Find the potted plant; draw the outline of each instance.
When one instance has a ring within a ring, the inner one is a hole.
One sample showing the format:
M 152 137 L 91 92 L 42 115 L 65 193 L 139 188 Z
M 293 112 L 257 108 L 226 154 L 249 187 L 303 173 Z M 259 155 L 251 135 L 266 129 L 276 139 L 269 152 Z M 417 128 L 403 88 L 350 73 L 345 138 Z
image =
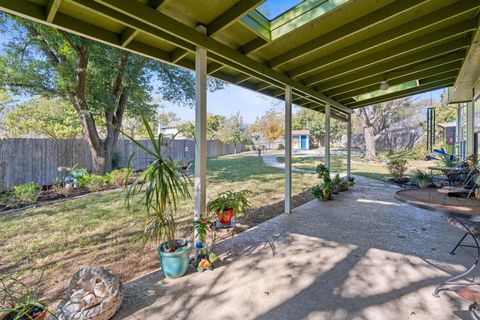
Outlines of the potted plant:
M 319 178 L 323 179 L 322 192 L 323 195 L 322 198 L 325 201 L 331 199 L 331 195 L 334 190 L 334 184 L 330 176 L 330 172 L 328 168 L 322 163 L 321 163 L 316 167 L 316 171 L 317 173 Z
M 32 290 L 29 285 L 14 277 L 9 275 L 0 276 L 0 320 L 42 320 L 50 313 L 44 304 L 37 299 L 38 293 Z
M 211 221 L 207 216 L 206 218 L 199 220 L 193 222 L 194 229 L 197 235 L 198 240 L 195 244 L 195 248 L 197 252 L 196 263 L 197 269 L 200 273 L 206 270 L 210 270 L 213 268 L 213 264 L 218 258 L 216 254 L 211 250 L 213 246 L 215 239 L 213 239 L 211 244 L 209 247 L 206 243 L 207 234 L 211 227 Z
M 230 191 L 226 191 L 219 194 L 214 198 L 210 200 L 207 204 L 207 209 L 208 211 L 216 214 L 218 219 L 220 223 L 225 224 L 230 224 L 233 217 L 240 213 L 246 214 L 246 209 L 250 208 L 249 196 L 251 192 L 247 190 L 237 191 L 238 192 Z
M 175 136 L 168 142 L 160 133 L 156 139 L 145 115 L 141 114 L 141 118 L 147 133 L 151 148 L 146 147 L 123 131 L 120 132 L 154 159 L 142 172 L 135 177 L 130 185 L 126 185 L 126 200 L 128 205 L 132 196 L 142 193 L 141 199 L 145 212 L 145 226 L 143 235 L 144 245 L 150 240 L 158 244 L 157 250 L 160 257 L 161 268 L 166 277 L 177 278 L 183 275 L 188 268 L 192 244 L 184 239 L 176 239 L 176 213 L 180 200 L 191 197 L 189 188 L 191 184 L 187 176 L 182 172 L 177 170 L 174 161 L 167 152 Z M 129 168 L 126 180 L 129 181 L 129 173 L 134 171 L 131 165 L 131 161 L 135 154 L 131 154 L 128 162 Z
M 353 186 L 355 181 L 355 178 L 352 176 L 351 176 L 347 178 L 347 183 L 348 181 L 349 186 Z
M 421 188 L 426 188 L 432 185 L 432 177 L 428 172 L 418 169 L 417 168 L 413 174 L 412 174 L 410 178 L 411 182 L 415 184 Z

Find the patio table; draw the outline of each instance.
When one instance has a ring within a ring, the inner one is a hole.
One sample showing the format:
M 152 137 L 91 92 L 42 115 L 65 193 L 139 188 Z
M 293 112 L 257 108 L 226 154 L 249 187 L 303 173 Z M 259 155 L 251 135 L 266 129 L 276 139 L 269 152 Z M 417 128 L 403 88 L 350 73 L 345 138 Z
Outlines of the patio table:
M 394 197 L 398 200 L 412 206 L 442 213 L 447 217 L 449 223 L 462 229 L 466 233 L 457 245 L 452 252 L 456 249 L 467 235 L 470 235 L 475 243 L 475 246 L 470 246 L 477 248 L 477 256 L 472 266 L 464 272 L 438 284 L 434 291 L 434 296 L 438 297 L 439 291 L 453 291 L 465 298 L 459 291 L 468 291 L 470 295 L 474 296 L 475 289 L 469 289 L 473 286 L 479 286 L 480 282 L 472 281 L 465 283 L 464 278 L 475 270 L 478 265 L 480 257 L 480 247 L 479 243 L 480 235 L 478 231 L 480 224 L 480 201 L 469 198 L 453 197 L 449 196 L 448 190 L 432 188 L 418 189 L 400 190 L 396 192 Z M 480 306 L 475 301 L 469 308 L 472 315 L 479 315 Z
M 469 172 L 468 168 L 451 167 L 445 166 L 431 166 L 427 168 L 432 171 L 438 171 L 442 172 L 442 174 L 446 176 L 448 180 L 450 185 L 453 186 L 455 181 L 457 180 L 459 176 L 464 175 L 469 173 Z

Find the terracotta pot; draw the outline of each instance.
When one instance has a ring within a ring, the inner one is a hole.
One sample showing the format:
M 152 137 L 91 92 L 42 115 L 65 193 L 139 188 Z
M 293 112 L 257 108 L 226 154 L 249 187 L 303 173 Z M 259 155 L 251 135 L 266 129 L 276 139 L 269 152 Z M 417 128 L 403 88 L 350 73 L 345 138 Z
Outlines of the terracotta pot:
M 217 217 L 218 217 L 220 223 L 227 225 L 230 224 L 234 213 L 233 209 L 227 209 L 222 212 L 224 213 L 217 213 Z
M 38 316 L 33 319 L 36 320 L 44 320 L 46 318 L 47 312 L 48 311 L 44 310 Z M 0 320 L 3 319 L 9 319 L 9 317 L 14 316 L 10 313 L 6 313 L 4 314 L 0 313 Z
M 41 311 L 43 312 L 34 319 L 35 320 L 44 320 L 47 314 L 48 313 L 44 310 L 45 311 Z

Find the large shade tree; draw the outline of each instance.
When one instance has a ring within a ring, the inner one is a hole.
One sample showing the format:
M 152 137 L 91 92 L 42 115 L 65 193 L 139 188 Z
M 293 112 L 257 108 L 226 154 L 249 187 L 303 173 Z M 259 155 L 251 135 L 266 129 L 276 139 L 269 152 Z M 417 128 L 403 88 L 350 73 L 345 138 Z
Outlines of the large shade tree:
M 45 137 L 53 139 L 70 139 L 82 137 L 82 128 L 80 122 L 73 109 L 67 101 L 59 99 L 50 99 L 42 97 L 38 97 L 12 108 L 5 114 L 4 123 L 5 130 L 9 137 L 15 138 L 24 137 Z
M 166 100 L 187 105 L 193 104 L 195 91 L 193 75 L 190 71 L 174 67 L 140 56 L 23 19 L 0 14 L 0 35 L 4 40 L 0 45 L 0 87 L 6 87 L 15 94 L 40 95 L 49 97 L 66 99 L 74 109 L 83 129 L 84 135 L 90 146 L 93 158 L 94 172 L 110 171 L 115 146 L 119 136 L 118 128 L 122 127 L 124 118 L 142 113 L 148 114 L 153 112 L 157 107 L 152 98 L 156 90 Z M 211 90 L 221 88 L 224 83 L 210 79 L 209 86 Z
M 406 97 L 385 102 L 373 105 L 355 110 L 355 113 L 358 123 L 363 130 L 365 141 L 365 159 L 374 159 L 377 157 L 376 150 L 376 142 L 389 128 L 393 124 L 402 119 L 404 119 L 408 110 L 412 105 L 410 98 Z

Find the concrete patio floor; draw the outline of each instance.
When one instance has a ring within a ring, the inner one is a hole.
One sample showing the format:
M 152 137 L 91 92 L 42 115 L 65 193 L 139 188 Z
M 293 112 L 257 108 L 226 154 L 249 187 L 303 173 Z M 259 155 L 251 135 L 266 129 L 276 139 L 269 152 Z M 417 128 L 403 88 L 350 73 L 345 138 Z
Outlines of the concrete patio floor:
M 284 214 L 235 236 L 238 256 L 229 255 L 214 271 L 189 274 L 177 280 L 164 279 L 160 270 L 126 284 L 124 304 L 114 319 L 346 319 L 375 319 L 388 320 L 411 319 L 468 319 L 467 304 L 451 293 L 442 293 L 440 299 L 432 296 L 434 286 L 451 275 L 459 273 L 472 264 L 474 259 L 474 249 L 461 247 L 454 256 L 448 252 L 462 235 L 461 231 L 449 225 L 441 214 L 411 207 L 393 199 L 394 186 L 374 180 L 358 177 L 356 186 L 349 191 L 336 196 L 333 202 L 312 201 L 295 209 L 292 215 Z M 219 250 L 229 250 L 230 245 L 227 240 Z

